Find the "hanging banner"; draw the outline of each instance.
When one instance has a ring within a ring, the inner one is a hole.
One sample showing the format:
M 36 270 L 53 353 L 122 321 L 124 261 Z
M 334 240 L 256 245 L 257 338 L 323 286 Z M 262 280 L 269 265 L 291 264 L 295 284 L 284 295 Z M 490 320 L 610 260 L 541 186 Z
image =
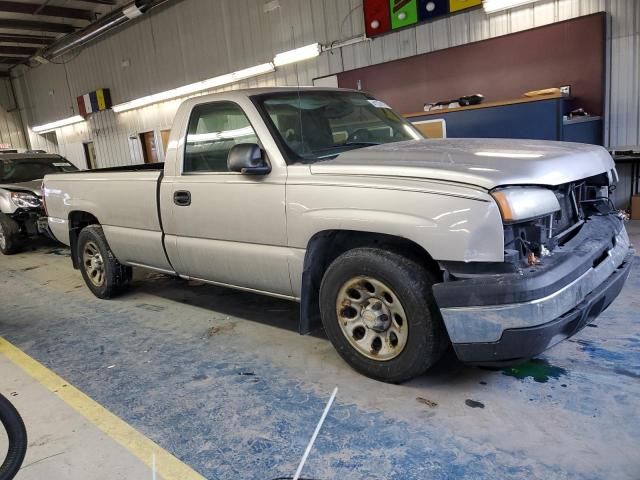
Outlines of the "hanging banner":
M 99 111 L 103 111 L 111 108 L 112 104 L 109 88 L 104 88 L 77 97 L 77 100 L 79 115 L 85 117 L 92 113 Z

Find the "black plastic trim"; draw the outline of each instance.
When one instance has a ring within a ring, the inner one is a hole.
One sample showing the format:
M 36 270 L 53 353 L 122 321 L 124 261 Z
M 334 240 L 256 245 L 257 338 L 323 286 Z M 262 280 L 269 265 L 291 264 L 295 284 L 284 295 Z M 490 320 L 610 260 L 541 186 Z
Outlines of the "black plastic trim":
M 563 245 L 555 249 L 552 256 L 543 258 L 540 264 L 533 267 L 522 268 L 519 272 L 505 273 L 496 270 L 494 274 L 487 274 L 468 279 L 449 281 L 434 285 L 433 290 L 439 308 L 499 305 L 525 302 L 545 297 L 559 290 L 584 274 L 602 254 L 613 247 L 616 235 L 624 228 L 622 220 L 613 214 L 605 216 L 595 216 L 588 219 L 574 237 Z
M 459 359 L 464 362 L 482 365 L 490 365 L 500 363 L 510 363 L 534 357 L 559 342 L 576 334 L 605 310 L 615 299 L 622 289 L 629 275 L 634 257 L 630 252 L 626 259 L 610 277 L 592 292 L 576 307 L 560 317 L 542 325 L 531 327 L 505 330 L 500 340 L 496 342 L 480 343 L 464 343 L 452 344 Z

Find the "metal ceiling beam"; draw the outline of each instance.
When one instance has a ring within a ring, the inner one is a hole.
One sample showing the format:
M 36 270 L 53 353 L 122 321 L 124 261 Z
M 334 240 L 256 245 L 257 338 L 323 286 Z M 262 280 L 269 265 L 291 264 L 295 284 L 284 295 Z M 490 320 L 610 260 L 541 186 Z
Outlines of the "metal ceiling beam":
M 9 43 L 31 44 L 34 45 L 47 45 L 51 43 L 56 40 L 56 37 L 43 35 L 10 34 L 8 33 L 0 33 L 0 42 Z
M 38 49 L 37 47 L 13 46 L 0 45 L 0 55 L 17 55 L 30 56 L 36 53 Z
M 4 57 L 0 56 L 0 64 L 15 65 L 23 61 L 24 59 L 25 58 L 19 57 Z
M 77 0 L 79 1 L 89 3 L 104 5 L 116 5 L 116 1 L 114 0 Z
M 96 16 L 92 11 L 88 10 L 55 6 L 44 5 L 35 3 L 26 3 L 10 1 L 0 0 L 0 12 L 6 12 L 26 14 L 34 14 L 91 21 L 95 20 Z
M 41 31 L 61 33 L 72 33 L 78 28 L 71 25 L 58 23 L 24 20 L 18 20 L 12 19 L 8 20 L 4 19 L 0 19 L 0 28 L 16 30 L 26 30 Z

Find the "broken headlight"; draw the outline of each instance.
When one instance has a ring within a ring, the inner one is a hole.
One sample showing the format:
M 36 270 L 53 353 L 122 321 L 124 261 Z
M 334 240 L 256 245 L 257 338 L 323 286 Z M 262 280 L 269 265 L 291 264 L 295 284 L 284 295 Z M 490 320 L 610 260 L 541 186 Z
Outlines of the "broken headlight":
M 494 190 L 490 193 L 498 204 L 504 223 L 513 223 L 532 219 L 547 215 L 560 210 L 560 206 L 555 194 L 552 190 L 538 187 L 511 187 Z
M 41 204 L 40 198 L 36 195 L 24 192 L 11 192 L 11 200 L 14 205 L 19 208 L 27 209 L 32 208 L 40 208 Z

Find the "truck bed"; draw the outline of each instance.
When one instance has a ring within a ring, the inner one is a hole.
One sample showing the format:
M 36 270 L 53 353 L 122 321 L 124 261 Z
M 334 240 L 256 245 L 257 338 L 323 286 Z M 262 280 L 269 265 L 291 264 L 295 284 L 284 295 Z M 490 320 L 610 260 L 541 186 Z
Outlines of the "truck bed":
M 70 172 L 77 174 L 95 173 L 112 172 L 127 172 L 150 171 L 162 171 L 164 168 L 164 163 L 154 163 L 150 164 L 142 164 L 130 165 L 118 167 L 110 167 L 97 169 L 87 170 L 80 170 L 76 172 Z
M 153 261 L 157 255 L 164 255 L 161 239 L 162 235 L 158 205 L 159 181 L 162 176 L 163 164 L 153 164 L 111 168 L 46 176 L 44 181 L 47 192 L 47 206 L 51 230 L 59 241 L 68 244 L 69 238 L 69 223 L 75 212 L 89 212 L 103 228 L 111 246 L 121 261 L 126 262 L 128 255 L 120 255 L 121 251 L 131 251 L 130 244 L 138 245 L 134 250 L 141 250 L 139 257 L 143 259 L 150 256 Z

